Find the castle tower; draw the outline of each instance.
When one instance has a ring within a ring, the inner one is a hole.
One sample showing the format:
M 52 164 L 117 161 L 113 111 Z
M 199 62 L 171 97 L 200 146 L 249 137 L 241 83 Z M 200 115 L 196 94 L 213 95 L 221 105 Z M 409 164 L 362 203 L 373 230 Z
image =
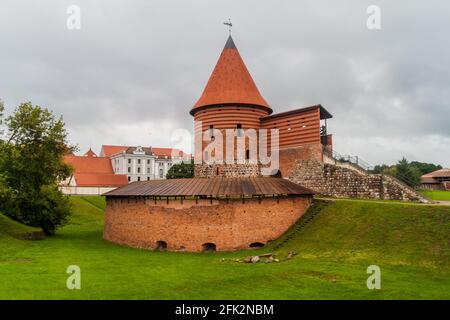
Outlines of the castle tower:
M 261 95 L 255 83 L 238 51 L 234 42 L 230 35 L 202 94 L 190 112 L 196 123 L 196 135 L 200 132 L 211 132 L 212 139 L 214 130 L 220 130 L 224 139 L 223 150 L 223 157 L 225 161 L 226 146 L 225 141 L 226 129 L 254 129 L 257 133 L 260 128 L 260 118 L 271 114 L 272 110 L 267 102 Z M 232 164 L 219 165 L 219 164 L 208 165 L 196 163 L 196 176 L 254 176 L 259 175 L 258 163 Z M 209 142 L 196 143 L 196 155 L 203 154 L 203 160 L 210 156 L 205 149 Z M 234 158 L 237 159 L 237 142 L 235 139 L 234 148 Z M 245 148 L 248 149 L 248 139 L 246 139 Z M 245 150 L 247 159 L 249 151 Z

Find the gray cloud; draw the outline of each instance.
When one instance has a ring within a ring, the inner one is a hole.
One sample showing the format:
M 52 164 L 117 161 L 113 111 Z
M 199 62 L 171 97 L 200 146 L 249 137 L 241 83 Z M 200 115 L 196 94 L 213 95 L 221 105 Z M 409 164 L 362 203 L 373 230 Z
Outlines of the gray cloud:
M 420 161 L 432 161 L 450 167 L 450 90 L 450 47 L 448 39 L 450 3 L 442 1 L 411 1 L 407 4 L 384 0 L 376 1 L 382 11 L 382 30 L 372 32 L 366 28 L 366 8 L 372 1 L 258 1 L 127 1 L 71 1 L 47 0 L 36 2 L 20 0 L 7 0 L 0 3 L 0 95 L 9 111 L 21 102 L 28 101 L 51 108 L 57 114 L 63 115 L 69 129 L 71 139 L 84 150 L 91 145 L 98 150 L 101 144 L 140 144 L 158 146 L 169 146 L 171 132 L 177 128 L 192 129 L 192 117 L 187 113 L 201 93 L 226 40 L 227 30 L 221 23 L 230 16 L 234 22 L 233 35 L 238 48 L 263 95 L 276 112 L 318 103 L 323 104 L 335 117 L 328 123 L 334 136 L 335 148 L 342 153 L 356 154 L 372 163 L 391 163 L 403 156 Z M 82 29 L 70 32 L 66 27 L 66 7 L 71 4 L 80 5 L 82 12 Z

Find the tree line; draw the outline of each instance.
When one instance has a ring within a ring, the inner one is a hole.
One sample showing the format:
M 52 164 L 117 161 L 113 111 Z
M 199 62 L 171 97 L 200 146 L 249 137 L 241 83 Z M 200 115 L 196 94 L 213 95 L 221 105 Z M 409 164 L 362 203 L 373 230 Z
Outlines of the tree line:
M 428 173 L 441 169 L 443 167 L 440 165 L 430 163 L 426 163 L 415 161 L 409 161 L 404 157 L 394 165 L 376 165 L 372 171 L 374 173 L 383 174 L 387 174 L 393 176 L 402 181 L 410 186 L 415 187 L 419 186 L 421 182 L 421 176 Z

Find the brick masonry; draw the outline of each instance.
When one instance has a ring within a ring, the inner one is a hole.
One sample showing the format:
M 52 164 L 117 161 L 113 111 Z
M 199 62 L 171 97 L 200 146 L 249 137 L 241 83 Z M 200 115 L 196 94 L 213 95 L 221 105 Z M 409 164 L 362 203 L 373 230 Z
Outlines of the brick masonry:
M 239 198 L 227 201 L 223 199 L 175 200 L 157 200 L 140 198 L 123 200 L 108 198 L 105 216 L 104 239 L 113 242 L 146 249 L 155 249 L 159 240 L 167 243 L 167 249 L 175 251 L 202 251 L 204 243 L 214 243 L 217 250 L 225 250 L 248 249 L 250 244 L 258 242 L 264 244 L 279 237 L 306 212 L 311 203 L 312 196 L 300 196 L 281 198 L 245 199 L 244 203 Z
M 369 174 L 331 164 L 323 163 L 316 160 L 296 160 L 295 164 L 286 177 L 289 180 L 311 189 L 322 195 L 337 197 L 345 197 L 375 199 L 414 201 L 420 201 L 424 199 L 415 191 L 390 176 L 384 176 L 377 174 Z

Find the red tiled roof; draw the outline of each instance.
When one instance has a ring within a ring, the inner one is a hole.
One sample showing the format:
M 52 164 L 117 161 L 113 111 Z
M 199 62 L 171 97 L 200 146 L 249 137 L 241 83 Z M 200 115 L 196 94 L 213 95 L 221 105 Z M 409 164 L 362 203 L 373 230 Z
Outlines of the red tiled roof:
M 103 153 L 102 156 L 107 157 L 120 153 L 127 150 L 130 147 L 128 146 L 119 146 L 107 145 L 103 145 L 102 148 Z
M 77 186 L 81 186 L 88 187 L 86 186 L 107 187 L 118 187 L 123 186 L 128 184 L 127 176 L 120 174 L 107 174 L 85 173 L 75 173 L 74 176 Z
M 440 178 L 449 178 L 450 176 L 450 169 L 444 168 L 443 169 L 437 170 L 433 172 L 421 176 L 421 182 L 424 183 L 440 183 L 439 177 Z
M 443 169 L 437 170 L 433 172 L 423 175 L 422 178 L 431 178 L 446 177 L 450 177 L 450 169 L 444 168 Z
M 261 95 L 255 83 L 230 36 L 209 79 L 207 84 L 201 96 L 192 109 L 190 114 L 194 114 L 196 109 L 209 105 L 230 104 L 230 103 L 255 105 L 269 109 L 269 113 L 273 112 L 265 99 Z
M 128 184 L 127 175 L 114 174 L 114 173 L 110 159 L 105 157 L 99 157 L 91 155 L 82 156 L 66 155 L 64 158 L 65 162 L 73 167 L 74 171 L 73 176 L 78 186 L 93 186 L 104 187 L 122 186 Z
M 98 173 L 107 174 L 114 173 L 110 159 L 105 157 L 99 157 L 77 156 L 73 156 L 69 155 L 65 157 L 65 162 L 69 164 L 75 169 L 75 173 L 95 173 L 100 174 Z
M 97 157 L 97 155 L 93 152 L 91 148 L 84 154 L 84 156 L 91 157 Z
M 172 155 L 172 152 L 174 152 L 174 155 L 182 157 L 182 156 L 186 157 L 190 156 L 181 150 L 172 148 L 151 147 L 145 147 L 142 149 L 148 150 L 152 149 L 151 150 L 153 154 L 159 158 L 165 157 L 166 155 L 169 159 Z M 102 148 L 104 157 L 110 157 L 114 155 L 125 151 L 129 149 L 130 148 L 135 148 L 137 147 L 127 146 L 121 146 L 103 145 Z

